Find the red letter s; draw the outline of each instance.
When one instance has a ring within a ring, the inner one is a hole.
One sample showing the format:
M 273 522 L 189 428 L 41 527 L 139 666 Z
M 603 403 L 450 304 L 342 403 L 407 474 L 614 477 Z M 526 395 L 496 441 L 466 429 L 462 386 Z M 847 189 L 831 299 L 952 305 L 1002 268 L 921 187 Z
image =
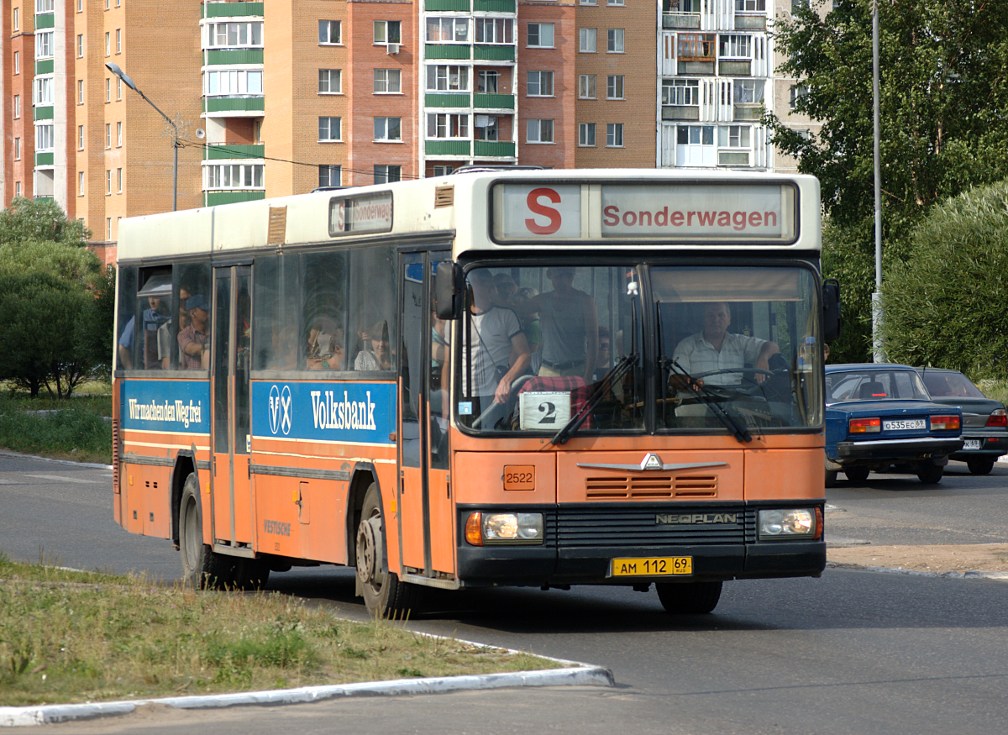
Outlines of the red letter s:
M 531 190 L 527 196 L 527 205 L 530 211 L 537 215 L 541 215 L 548 220 L 548 224 L 539 226 L 533 218 L 525 218 L 525 224 L 529 231 L 538 235 L 546 235 L 553 234 L 559 230 L 562 222 L 562 217 L 560 211 L 539 201 L 544 198 L 556 205 L 561 201 L 560 195 L 553 189 L 544 186 Z

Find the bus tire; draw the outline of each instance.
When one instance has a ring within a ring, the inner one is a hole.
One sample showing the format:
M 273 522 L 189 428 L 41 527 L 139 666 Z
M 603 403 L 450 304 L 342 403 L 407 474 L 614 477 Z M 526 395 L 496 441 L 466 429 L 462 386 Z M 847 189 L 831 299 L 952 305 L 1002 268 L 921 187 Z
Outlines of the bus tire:
M 418 588 L 414 585 L 400 582 L 396 574 L 388 569 L 386 536 L 385 531 L 386 526 L 380 496 L 376 484 L 372 483 L 365 494 L 356 539 L 356 572 L 358 593 L 362 596 L 367 609 L 373 616 L 381 618 L 394 617 L 404 617 L 413 609 Z
M 209 545 L 203 543 L 202 532 L 202 512 L 199 497 L 198 481 L 195 473 L 189 473 L 184 484 L 179 507 L 179 546 L 183 570 L 182 583 L 189 588 L 198 590 L 211 589 L 221 589 L 235 584 L 235 560 L 214 553 Z
M 271 571 L 269 565 L 261 559 L 243 558 L 236 560 L 235 573 L 236 587 L 243 590 L 260 590 L 266 586 Z
M 666 612 L 672 614 L 706 614 L 712 612 L 718 604 L 722 589 L 722 581 L 711 582 L 673 583 L 656 583 L 656 588 L 659 599 Z

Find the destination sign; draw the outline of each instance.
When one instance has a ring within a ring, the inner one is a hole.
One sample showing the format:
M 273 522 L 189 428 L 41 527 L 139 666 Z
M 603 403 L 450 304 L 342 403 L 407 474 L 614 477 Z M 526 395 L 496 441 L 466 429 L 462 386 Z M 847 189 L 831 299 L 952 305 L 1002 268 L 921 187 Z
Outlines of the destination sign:
M 329 235 L 333 237 L 351 234 L 383 233 L 392 231 L 393 217 L 392 191 L 382 191 L 366 194 L 331 198 L 329 206 Z

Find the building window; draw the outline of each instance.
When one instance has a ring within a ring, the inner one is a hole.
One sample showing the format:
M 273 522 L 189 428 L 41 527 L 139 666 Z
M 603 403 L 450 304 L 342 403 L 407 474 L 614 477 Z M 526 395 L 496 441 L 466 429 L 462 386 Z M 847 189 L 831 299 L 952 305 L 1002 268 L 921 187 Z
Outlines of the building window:
M 579 4 L 581 5 L 596 6 L 597 4 L 597 0 L 579 0 Z
M 332 188 L 341 186 L 341 165 L 319 165 L 319 171 L 318 186 L 321 188 Z
M 609 75 L 607 78 L 607 99 L 614 100 L 624 99 L 624 75 Z
M 117 169 L 116 173 L 117 177 L 117 192 L 121 194 L 123 190 L 123 170 L 121 167 Z
M 610 53 L 624 53 L 624 29 L 620 28 L 613 28 L 607 30 L 607 51 Z
M 719 56 L 724 59 L 742 59 L 747 60 L 752 57 L 752 36 L 744 34 L 724 34 L 719 36 Z
M 761 13 L 766 11 L 766 0 L 735 0 L 735 12 L 746 13 L 760 12 Z
M 554 73 L 551 71 L 530 71 L 527 75 L 527 88 L 526 92 L 528 97 L 550 97 L 554 96 Z
M 530 143 L 545 144 L 554 142 L 554 121 L 551 119 L 528 119 L 526 127 L 526 142 Z
M 20 51 L 14 51 L 12 55 L 13 74 L 20 74 Z
M 498 93 L 500 77 L 500 72 L 493 70 L 479 70 L 477 78 L 477 92 L 481 94 L 494 94 Z
M 263 95 L 263 71 L 256 69 L 216 69 L 204 72 L 204 94 L 208 97 L 242 95 Z
M 381 142 L 398 142 L 402 140 L 401 135 L 401 117 L 374 117 L 374 140 Z
M 35 56 L 36 60 L 47 59 L 53 57 L 53 49 L 54 31 L 36 31 L 35 40 Z
M 105 171 L 106 189 L 106 195 L 111 195 L 112 191 L 112 172 L 110 169 Z
M 607 0 L 607 5 L 612 6 L 624 6 L 625 4 L 625 0 Z
M 469 137 L 469 115 L 456 113 L 428 113 L 427 118 L 427 139 L 456 139 Z
M 425 26 L 427 43 L 468 43 L 470 39 L 469 32 L 469 19 L 464 17 L 442 17 L 428 16 Z
M 84 150 L 85 140 L 85 129 L 84 125 L 79 125 L 77 129 L 77 146 L 78 150 Z
M 111 133 L 111 124 L 106 122 L 105 127 L 105 150 L 111 149 L 112 138 Z
M 79 13 L 83 12 L 83 8 L 84 0 L 77 0 L 76 7 L 76 11 Z
M 433 176 L 446 176 L 451 174 L 455 169 L 453 166 L 444 164 L 440 164 L 432 166 L 432 172 Z
M 806 84 L 796 84 L 791 86 L 789 92 L 789 106 L 792 111 L 794 111 L 800 101 L 810 94 L 810 85 Z
M 85 192 L 85 176 L 83 171 L 78 171 L 78 196 L 84 196 Z
M 470 87 L 469 80 L 469 67 L 463 66 L 449 66 L 440 65 L 427 67 L 427 91 L 450 92 L 456 92 L 469 91 Z
M 532 48 L 554 48 L 554 23 L 529 23 L 527 30 L 527 47 Z
M 120 121 L 116 123 L 116 147 L 121 148 L 123 144 L 123 123 Z
M 108 57 L 111 55 L 111 33 L 107 31 L 104 35 L 105 45 L 105 56 Z
M 319 142 L 341 142 L 341 117 L 318 117 L 318 138 Z
M 662 83 L 662 104 L 673 106 L 693 106 L 699 104 L 699 81 L 683 79 L 665 79 Z
M 36 137 L 36 152 L 52 152 L 54 145 L 54 125 L 50 122 L 44 123 L 36 123 L 35 127 Z
M 107 216 L 106 221 L 106 240 L 112 240 L 112 218 Z
M 121 29 L 116 29 L 115 34 L 115 44 L 116 48 L 115 53 L 120 55 L 122 52 L 122 34 Z
M 318 74 L 318 90 L 319 94 L 341 94 L 342 90 L 341 69 L 319 69 Z
M 116 96 L 117 100 L 122 100 L 123 92 L 123 84 L 122 80 L 117 78 L 116 91 L 117 92 Z
M 20 119 L 21 115 L 21 99 L 20 95 L 14 95 L 12 99 L 12 111 L 13 119 Z
M 76 38 L 76 48 L 77 58 L 84 58 L 84 38 L 83 34 L 78 34 Z
M 375 45 L 401 44 L 401 21 L 378 20 L 373 22 L 374 42 Z
M 13 142 L 13 160 L 21 160 L 21 137 L 14 137 Z
M 336 45 L 341 44 L 341 22 L 337 20 L 321 20 L 318 22 L 319 36 L 319 45 Z
M 606 147 L 623 147 L 623 123 L 607 123 L 606 130 Z
M 579 31 L 579 52 L 584 53 L 594 53 L 597 49 L 597 28 L 581 28 Z
M 718 144 L 720 147 L 733 148 L 749 148 L 751 137 L 751 127 L 740 125 L 729 125 L 718 128 Z
M 37 14 L 54 13 L 54 0 L 35 0 L 35 13 Z
M 373 90 L 375 94 L 400 94 L 402 90 L 401 87 L 401 70 L 397 69 L 374 69 L 374 75 Z
M 203 43 L 205 49 L 236 48 L 257 48 L 263 46 L 263 21 L 242 21 L 240 22 L 222 22 L 210 23 L 205 27 Z M 321 35 L 321 23 L 338 23 L 338 21 L 320 21 L 320 43 L 324 42 Z M 339 43 L 338 39 L 332 43 Z M 339 31 L 337 26 L 337 37 Z
M 53 79 L 50 75 L 44 77 L 36 77 L 34 81 L 34 101 L 35 106 L 53 106 Z
M 77 80 L 77 105 L 84 105 L 84 80 Z
M 14 192 L 15 197 L 20 197 L 22 193 L 22 185 L 21 181 L 15 181 Z
M 499 141 L 499 124 L 498 117 L 494 115 L 477 114 L 474 117 L 475 134 L 474 139 L 484 141 Z
M 263 164 L 229 163 L 204 164 L 204 190 L 247 190 L 263 188 Z
M 493 44 L 512 44 L 514 40 L 514 20 L 509 18 L 484 18 L 476 17 L 475 22 L 475 37 L 476 43 Z
M 108 77 L 105 80 L 105 99 L 106 103 L 111 102 L 111 81 Z
M 374 165 L 374 183 L 378 184 L 401 181 L 401 166 L 397 165 Z
M 764 102 L 764 89 L 765 85 L 762 80 L 750 79 L 736 79 L 733 83 L 733 102 L 736 104 L 758 104 Z
M 20 8 L 14 7 L 12 10 L 12 32 L 20 32 Z
M 578 125 L 578 145 L 581 147 L 596 147 L 596 123 L 582 123 Z

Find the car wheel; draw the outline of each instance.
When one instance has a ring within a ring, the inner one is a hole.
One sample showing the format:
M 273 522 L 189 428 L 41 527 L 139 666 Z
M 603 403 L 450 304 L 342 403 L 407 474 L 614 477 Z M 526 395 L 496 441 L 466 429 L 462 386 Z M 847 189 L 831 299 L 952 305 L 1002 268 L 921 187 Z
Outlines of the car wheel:
M 870 471 L 866 468 L 850 468 L 843 471 L 849 481 L 853 483 L 863 483 L 867 480 Z
M 920 481 L 925 484 L 939 484 L 945 467 L 931 464 L 924 464 L 917 467 L 916 473 Z
M 666 611 L 671 614 L 706 614 L 712 612 L 717 605 L 722 591 L 722 581 L 713 582 L 669 583 L 656 583 L 656 590 L 660 601 Z
M 832 488 L 838 486 L 838 471 L 833 471 L 827 470 L 825 473 L 825 486 L 828 488 Z
M 996 460 L 983 458 L 976 458 L 974 459 L 967 460 L 967 465 L 971 474 L 976 475 L 988 475 L 992 470 Z
M 385 521 L 380 496 L 376 485 L 372 482 L 365 495 L 356 540 L 356 570 L 358 594 L 363 597 L 367 610 L 374 616 L 380 618 L 405 618 L 418 605 L 420 588 L 412 584 L 401 582 L 396 574 L 388 569 L 385 530 Z

